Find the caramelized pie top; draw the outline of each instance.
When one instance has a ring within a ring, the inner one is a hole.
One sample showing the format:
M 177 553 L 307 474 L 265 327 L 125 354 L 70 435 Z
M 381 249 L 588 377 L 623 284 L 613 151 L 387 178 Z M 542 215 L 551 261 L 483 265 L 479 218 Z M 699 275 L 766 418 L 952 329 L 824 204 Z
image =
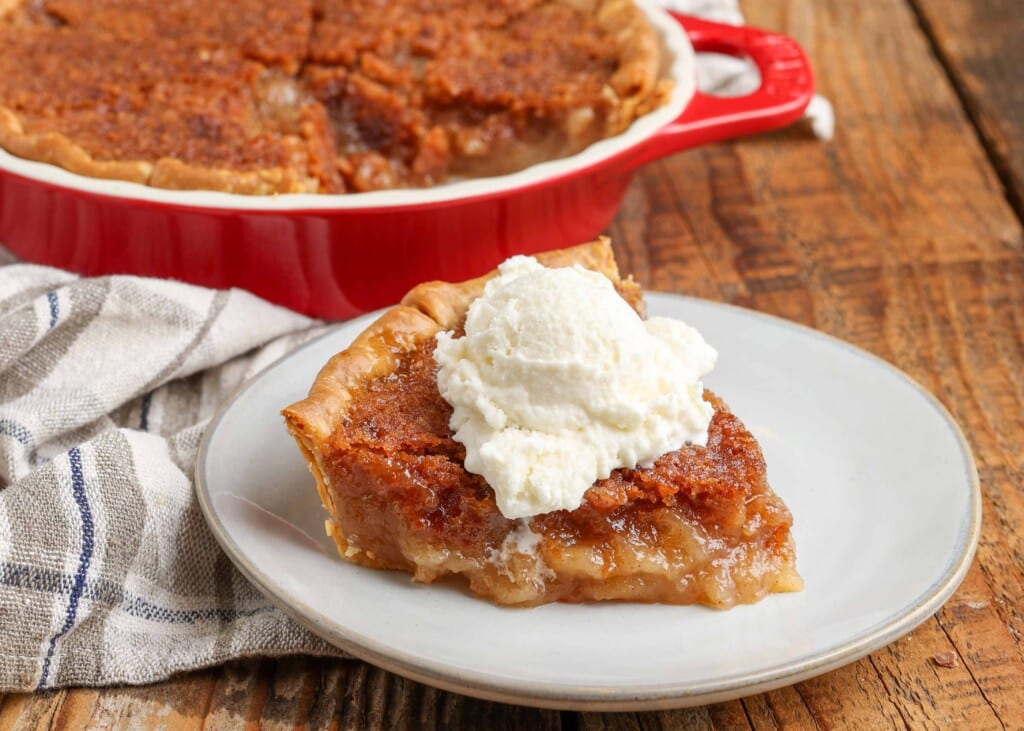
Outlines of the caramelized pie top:
M 482 477 L 466 472 L 462 467 L 466 449 L 452 438 L 448 423 L 452 410 L 436 390 L 433 339 L 418 340 L 417 347 L 399 355 L 389 375 L 353 388 L 344 415 L 338 419 L 329 440 L 335 447 L 370 449 L 391 459 L 420 458 L 415 470 L 422 483 L 440 487 L 437 501 L 424 501 L 417 492 L 395 492 L 394 496 L 409 515 L 440 530 L 457 515 L 482 523 L 495 519 L 507 521 L 498 513 L 493 494 Z M 569 528 L 583 539 L 593 538 L 607 530 L 605 521 L 579 522 L 579 514 L 607 515 L 625 507 L 677 505 L 681 500 L 715 520 L 735 512 L 736 504 L 745 505 L 744 520 L 760 510 L 768 513 L 778 509 L 772 502 L 756 500 L 761 491 L 765 464 L 759 447 L 750 433 L 713 393 L 706 397 L 716 408 L 706 447 L 687 446 L 662 456 L 649 468 L 617 469 L 606 479 L 597 481 L 587 492 L 574 520 L 566 522 L 567 511 L 557 511 L 533 518 L 536 526 Z M 779 532 L 780 546 L 788 537 L 788 530 Z M 789 515 L 783 508 L 777 517 Z
M 665 102 L 670 84 L 661 78 L 662 55 L 656 33 L 631 0 L 392 0 L 384 4 L 370 0 L 209 0 L 17 0 L 0 5 L 0 145 L 16 155 L 55 164 L 85 175 L 129 180 L 159 187 L 213 189 L 244 193 L 339 192 L 437 184 L 451 177 L 499 174 L 576 152 L 595 141 L 622 131 L 637 117 Z

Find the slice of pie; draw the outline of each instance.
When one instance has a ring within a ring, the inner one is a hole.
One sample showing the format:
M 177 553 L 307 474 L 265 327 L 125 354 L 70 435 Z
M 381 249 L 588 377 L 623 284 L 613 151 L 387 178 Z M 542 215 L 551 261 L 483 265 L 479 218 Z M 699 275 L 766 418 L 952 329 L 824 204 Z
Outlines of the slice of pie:
M 305 399 L 283 410 L 287 426 L 308 461 L 328 516 L 326 528 L 344 558 L 367 567 L 408 571 L 417 581 L 430 582 L 452 574 L 467 580 L 471 592 L 501 604 L 530 606 L 553 601 L 578 602 L 603 599 L 726 607 L 757 601 L 769 593 L 800 590 L 803 582 L 796 571 L 790 512 L 768 485 L 763 457 L 754 437 L 720 399 L 705 390 L 705 398 L 714 408 L 706 446 L 688 445 L 660 457 L 648 468 L 620 469 L 589 487 L 580 507 L 514 520 L 503 517 L 488 482 L 464 468 L 465 450 L 448 428 L 452 409 L 439 393 L 433 354 L 437 332 L 461 330 L 470 304 L 494 273 L 460 284 L 433 282 L 418 286 L 325 365 Z M 548 268 L 577 264 L 608 276 L 617 292 L 642 316 L 641 292 L 633 280 L 620 278 L 608 240 L 538 255 Z

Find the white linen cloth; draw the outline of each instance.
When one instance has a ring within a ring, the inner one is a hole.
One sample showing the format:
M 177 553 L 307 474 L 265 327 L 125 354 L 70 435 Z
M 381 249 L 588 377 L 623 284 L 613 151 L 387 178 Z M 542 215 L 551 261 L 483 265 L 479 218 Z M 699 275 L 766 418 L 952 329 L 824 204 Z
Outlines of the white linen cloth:
M 749 61 L 718 54 L 699 54 L 698 59 L 698 88 L 704 92 L 721 96 L 740 96 L 756 90 L 760 79 L 759 73 Z M 737 0 L 661 0 L 664 6 L 682 13 L 699 16 L 717 22 L 738 25 L 743 24 L 743 16 Z M 833 107 L 827 98 L 816 93 L 805 111 L 804 117 L 816 137 L 825 140 L 831 139 L 835 124 Z
M 216 409 L 244 380 L 318 331 L 310 320 L 240 291 L 213 291 L 174 282 L 120 276 L 85 279 L 54 269 L 22 263 L 0 267 L 0 690 L 147 682 L 240 656 L 336 652 L 274 609 L 236 570 L 216 544 L 199 511 L 192 488 L 193 460 L 205 425 Z
M 198 510 L 191 481 L 198 442 L 211 415 L 248 378 L 322 329 L 318 323 L 239 291 L 212 291 L 175 282 L 120 276 L 87 279 L 43 266 L 13 263 L 0 267 L 0 692 L 68 686 L 150 682 L 245 655 L 342 654 L 293 623 L 261 596 L 237 571 L 217 545 Z M 746 65 L 724 62 L 702 70 L 705 89 L 750 83 Z M 674 1 L 674 7 L 732 22 L 742 21 L 731 0 Z

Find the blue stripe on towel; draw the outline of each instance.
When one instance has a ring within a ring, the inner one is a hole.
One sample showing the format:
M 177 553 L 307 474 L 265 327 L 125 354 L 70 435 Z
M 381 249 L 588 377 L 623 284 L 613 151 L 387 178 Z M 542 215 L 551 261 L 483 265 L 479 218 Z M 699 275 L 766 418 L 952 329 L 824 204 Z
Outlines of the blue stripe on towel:
M 107 579 L 90 579 L 85 582 L 81 596 L 93 603 L 114 607 L 134 617 L 155 622 L 189 624 L 205 621 L 225 622 L 253 616 L 273 609 L 269 604 L 245 610 L 213 608 L 187 609 L 175 609 L 155 604 L 144 598 L 127 593 L 121 585 Z M 69 594 L 73 589 L 76 579 L 69 574 L 45 568 L 4 561 L 0 566 L 0 586 L 58 594 Z
M 59 317 L 59 301 L 56 292 L 51 290 L 46 293 L 49 306 L 49 312 L 50 316 L 49 325 L 51 329 L 56 325 Z
M 32 449 L 34 441 L 31 434 L 27 428 L 19 423 L 7 418 L 0 418 L 0 434 L 4 434 L 10 436 L 18 441 L 27 448 Z
M 72 489 L 74 498 L 79 510 L 82 524 L 82 542 L 77 569 L 71 591 L 64 623 L 60 630 L 51 637 L 41 673 L 38 689 L 46 688 L 49 677 L 50 666 L 56 643 L 74 624 L 77 614 L 94 548 L 94 526 L 92 514 L 85 491 L 85 483 L 82 467 L 80 450 L 76 447 L 68 451 L 71 469 Z
M 148 431 L 148 421 L 153 392 L 151 391 L 143 395 L 140 407 L 140 412 L 139 429 L 142 431 Z

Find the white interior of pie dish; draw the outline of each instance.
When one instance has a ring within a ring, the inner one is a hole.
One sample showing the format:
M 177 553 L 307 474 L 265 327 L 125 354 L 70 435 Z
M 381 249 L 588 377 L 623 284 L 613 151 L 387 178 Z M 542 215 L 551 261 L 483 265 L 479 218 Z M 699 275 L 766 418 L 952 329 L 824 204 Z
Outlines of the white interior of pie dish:
M 210 191 L 184 191 L 155 188 L 140 184 L 86 177 L 49 164 L 22 159 L 0 150 L 0 169 L 47 184 L 92 194 L 181 206 L 218 209 L 261 210 L 269 211 L 366 209 L 431 204 L 510 191 L 591 167 L 644 141 L 681 114 L 696 91 L 695 54 L 684 30 L 664 9 L 650 0 L 634 0 L 658 31 L 671 61 L 667 70 L 675 85 L 666 105 L 638 119 L 624 132 L 614 137 L 599 141 L 573 156 L 537 164 L 513 174 L 454 182 L 422 189 L 401 189 L 345 194 L 296 194 L 265 196 L 253 196 Z

